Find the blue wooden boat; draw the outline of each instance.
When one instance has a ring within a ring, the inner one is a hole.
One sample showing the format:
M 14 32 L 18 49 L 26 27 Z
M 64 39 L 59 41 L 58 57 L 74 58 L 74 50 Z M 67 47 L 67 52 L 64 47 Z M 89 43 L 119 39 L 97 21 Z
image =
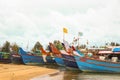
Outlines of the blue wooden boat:
M 17 53 L 11 53 L 11 62 L 15 64 L 23 64 L 23 61 L 21 55 Z
M 46 56 L 46 62 L 47 60 L 46 64 L 55 64 L 56 63 L 54 59 L 54 57 L 48 56 Z
M 39 56 L 26 52 L 21 48 L 19 48 L 19 52 L 21 56 L 24 63 L 25 64 L 44 64 L 44 61 L 42 56 Z
M 65 65 L 68 69 L 77 70 L 78 70 L 78 66 L 76 62 L 75 57 L 72 55 L 70 55 L 62 54 L 63 60 Z
M 117 61 L 117 58 L 115 57 L 117 57 L 120 58 L 119 56 L 120 54 L 120 52 L 116 52 L 115 50 L 117 49 L 114 50 L 113 48 L 113 51 L 103 51 L 105 52 L 101 54 L 104 55 L 102 54 L 107 54 L 109 55 L 107 56 L 112 55 L 111 59 L 105 58 L 107 59 L 103 58 L 100 59 L 99 57 L 101 56 L 98 56 L 98 58 L 94 58 L 94 55 L 93 57 L 89 57 L 85 56 L 84 57 L 74 56 L 76 60 L 78 66 L 80 70 L 87 72 L 101 72 L 116 73 L 120 73 L 120 63 L 119 58 Z M 113 56 L 113 61 L 112 59 Z M 108 53 L 105 53 L 106 52 Z
M 84 56 L 84 54 L 83 54 L 78 50 L 74 50 L 76 51 L 73 51 L 72 55 L 69 55 L 69 53 L 62 51 L 61 51 L 63 59 L 65 63 L 65 66 L 69 69 L 74 70 L 78 70 L 78 66 L 74 56 Z
M 52 53 L 48 51 L 46 51 L 42 48 L 40 48 L 40 52 L 39 53 L 43 58 L 44 62 L 47 64 L 55 64 L 56 63 L 54 59 L 54 57 Z
M 55 63 L 55 61 L 53 57 L 49 56 L 46 55 L 44 58 L 42 54 L 38 54 L 34 53 L 26 52 L 21 48 L 19 48 L 19 52 L 22 58 L 22 60 L 24 63 L 25 64 L 51 64 Z
M 55 61 L 57 64 L 57 65 L 61 66 L 65 66 L 65 63 L 61 54 L 62 53 L 58 54 L 54 54 L 55 60 Z
M 61 66 L 65 66 L 63 58 L 55 56 L 55 61 L 57 64 L 57 65 Z
M 61 66 L 65 66 L 64 61 L 62 57 L 61 53 L 51 42 L 49 45 L 52 53 L 54 54 L 55 61 L 57 64 L 57 65 Z

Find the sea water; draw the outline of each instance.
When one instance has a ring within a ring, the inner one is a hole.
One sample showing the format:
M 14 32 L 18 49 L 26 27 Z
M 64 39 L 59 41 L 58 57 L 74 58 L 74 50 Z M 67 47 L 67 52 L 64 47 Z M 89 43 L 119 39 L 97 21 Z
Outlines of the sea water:
M 61 67 L 53 65 L 47 65 L 43 67 L 58 69 L 59 71 L 60 72 L 52 75 L 46 75 L 33 78 L 30 80 L 120 80 L 120 74 L 117 74 L 113 73 L 115 74 L 109 73 L 90 73 L 82 72 L 79 70 L 69 70 L 64 67 Z

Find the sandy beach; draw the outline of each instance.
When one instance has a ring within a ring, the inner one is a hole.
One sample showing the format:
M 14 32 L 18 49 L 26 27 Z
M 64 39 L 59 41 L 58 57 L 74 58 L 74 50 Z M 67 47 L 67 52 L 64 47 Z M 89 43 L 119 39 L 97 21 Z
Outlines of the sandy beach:
M 44 75 L 56 72 L 58 72 L 58 70 L 45 68 L 44 67 L 36 66 L 23 65 L 11 64 L 1 64 L 0 62 L 0 80 L 30 80 L 31 78 Z

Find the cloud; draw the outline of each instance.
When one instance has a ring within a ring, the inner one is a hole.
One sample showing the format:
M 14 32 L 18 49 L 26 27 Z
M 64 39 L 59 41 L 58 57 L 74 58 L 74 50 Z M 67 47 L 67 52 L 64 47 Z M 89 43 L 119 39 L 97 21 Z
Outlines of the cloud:
M 83 39 L 81 43 L 85 43 L 87 39 L 90 41 L 91 45 L 94 44 L 102 44 L 106 42 L 107 41 L 115 41 L 119 42 L 119 38 L 120 34 L 119 35 L 120 17 L 120 9 L 119 11 L 120 5 L 119 6 L 120 1 L 118 0 L 96 0 L 68 0 L 43 0 L 5 0 L 1 0 L 0 3 L 0 31 L 1 37 L 0 35 L 1 40 L 0 42 L 1 44 L 7 40 L 13 43 L 14 42 L 18 43 L 21 46 L 25 46 L 29 43 L 30 47 L 32 47 L 36 41 L 39 41 L 44 45 L 48 44 L 48 42 L 52 41 L 57 39 L 62 41 L 63 37 L 62 28 L 67 26 L 68 30 L 68 34 L 65 36 L 67 41 L 72 42 L 73 38 L 78 36 L 78 32 L 83 32 L 83 36 L 82 37 Z

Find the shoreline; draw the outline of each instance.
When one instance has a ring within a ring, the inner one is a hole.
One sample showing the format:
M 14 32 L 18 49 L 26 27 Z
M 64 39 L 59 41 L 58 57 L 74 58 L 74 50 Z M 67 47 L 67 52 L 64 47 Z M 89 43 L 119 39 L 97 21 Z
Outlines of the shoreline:
M 29 80 L 63 80 L 64 72 L 57 71 L 49 74 L 47 74 L 35 77 Z
M 0 79 L 5 80 L 30 80 L 35 77 L 39 76 L 50 75 L 48 74 L 58 73 L 59 71 L 60 70 L 46 68 L 38 66 L 25 65 L 21 64 L 4 64 L 0 63 Z

